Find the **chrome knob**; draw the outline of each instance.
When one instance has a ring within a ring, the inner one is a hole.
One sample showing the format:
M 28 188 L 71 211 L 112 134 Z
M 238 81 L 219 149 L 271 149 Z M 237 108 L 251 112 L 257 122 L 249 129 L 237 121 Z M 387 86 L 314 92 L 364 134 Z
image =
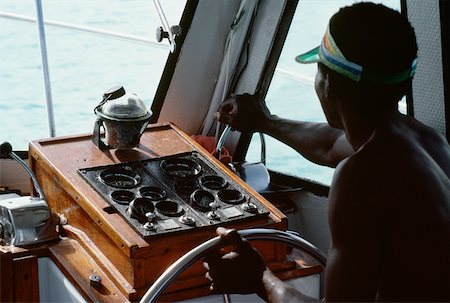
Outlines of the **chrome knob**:
M 253 203 L 249 201 L 244 203 L 243 203 L 241 207 L 244 211 L 250 212 L 253 213 L 257 213 L 258 211 L 257 206 Z
M 188 209 L 187 208 L 184 215 L 180 217 L 179 221 L 184 224 L 189 225 L 195 225 L 195 218 L 193 217 Z
M 210 206 L 212 210 L 206 215 L 209 219 L 214 220 L 220 220 L 220 217 L 218 213 L 216 212 L 220 205 L 217 201 L 212 201 L 214 202 L 209 203 L 209 207 Z
M 144 228 L 147 230 L 154 230 L 155 228 L 154 224 L 153 222 L 156 217 L 156 214 L 153 212 L 147 212 L 145 215 L 148 221 L 144 224 Z

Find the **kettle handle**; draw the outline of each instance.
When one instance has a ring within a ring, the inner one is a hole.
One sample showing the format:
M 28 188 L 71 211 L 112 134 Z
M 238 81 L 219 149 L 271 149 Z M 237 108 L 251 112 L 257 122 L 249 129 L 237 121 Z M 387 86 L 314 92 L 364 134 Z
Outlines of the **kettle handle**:
M 107 148 L 106 144 L 101 140 L 100 135 L 100 129 L 103 125 L 103 120 L 99 118 L 97 118 L 95 122 L 94 127 L 92 138 L 93 143 L 101 150 L 106 150 Z
M 140 130 L 140 136 L 143 134 L 147 127 L 149 123 L 149 119 L 147 119 L 147 120 L 142 126 Z

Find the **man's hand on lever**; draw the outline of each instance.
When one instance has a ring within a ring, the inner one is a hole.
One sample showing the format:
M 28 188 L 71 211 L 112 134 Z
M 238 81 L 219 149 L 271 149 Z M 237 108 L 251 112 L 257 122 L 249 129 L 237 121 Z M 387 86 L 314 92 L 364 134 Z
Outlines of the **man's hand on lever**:
M 230 125 L 233 130 L 237 130 L 244 133 L 264 132 L 269 119 L 272 116 L 263 102 L 253 95 L 248 94 L 234 95 L 225 100 L 221 105 L 218 111 L 214 116 L 222 123 Z
M 241 95 L 232 96 L 223 102 L 215 116 L 221 122 L 230 125 L 232 129 L 247 133 L 262 132 L 290 146 L 306 158 L 315 163 L 332 167 L 336 167 L 340 161 L 354 153 L 352 146 L 349 143 L 343 130 L 330 127 L 327 123 L 306 122 L 280 118 L 280 117 L 271 114 L 263 101 L 252 95 L 245 94 Z

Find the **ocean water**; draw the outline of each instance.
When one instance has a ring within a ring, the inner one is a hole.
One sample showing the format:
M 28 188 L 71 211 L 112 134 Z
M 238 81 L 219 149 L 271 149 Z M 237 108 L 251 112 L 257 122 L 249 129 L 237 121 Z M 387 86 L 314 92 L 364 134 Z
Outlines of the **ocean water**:
M 93 108 L 99 103 L 105 90 L 117 84 L 123 84 L 128 91 L 137 93 L 150 107 L 163 68 L 169 51 L 140 43 L 136 43 L 47 26 L 46 33 L 50 74 L 53 98 L 56 132 L 56 136 L 91 132 L 94 124 Z M 20 150 L 26 149 L 30 140 L 49 137 L 44 86 L 42 74 L 37 25 L 33 23 L 23 22 L 0 18 L 0 89 L 4 92 L 0 95 L 1 139 L 12 143 L 14 148 Z M 158 17 L 152 1 L 135 0 L 131 1 L 105 0 L 43 0 L 44 19 L 97 28 L 155 40 L 155 29 L 160 26 Z M 35 0 L 0 0 L 0 11 L 35 17 Z M 178 23 L 185 1 L 164 1 L 164 7 L 172 14 L 167 16 L 172 24 Z
M 131 42 L 47 26 L 46 33 L 50 74 L 57 136 L 92 132 L 95 119 L 93 109 L 101 99 L 104 90 L 120 83 L 130 92 L 135 92 L 150 107 L 168 54 L 168 49 L 154 47 L 141 43 Z M 37 27 L 35 23 L 17 21 L 0 17 L 0 141 L 9 141 L 15 150 L 27 150 L 29 141 L 49 137 L 46 105 Z M 307 84 L 293 80 L 285 76 L 286 72 L 299 73 L 312 81 L 317 67 L 296 64 L 293 57 L 314 47 L 320 42 L 329 17 L 341 7 L 357 1 L 349 0 L 300 0 L 278 66 L 280 71 L 275 74 L 266 101 L 272 113 L 286 118 L 309 121 L 325 121 L 311 82 Z M 155 40 L 155 29 L 161 25 L 152 0 L 42 0 L 44 19 L 87 26 Z M 269 168 L 301 176 L 327 184 L 331 182 L 333 170 L 312 164 L 286 145 L 267 137 L 267 164 Z M 35 0 L 0 0 L 0 11 L 36 18 Z M 161 0 L 169 24 L 177 24 L 183 11 L 185 0 Z M 256 138 L 250 146 L 249 161 L 259 161 L 259 143 Z M 380 2 L 399 10 L 401 0 L 385 0 Z

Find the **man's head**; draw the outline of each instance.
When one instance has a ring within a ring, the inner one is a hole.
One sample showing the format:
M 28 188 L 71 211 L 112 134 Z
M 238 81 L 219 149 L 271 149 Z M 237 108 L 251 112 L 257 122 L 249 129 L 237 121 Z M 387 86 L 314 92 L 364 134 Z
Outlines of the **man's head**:
M 305 54 L 298 56 L 296 60 L 303 63 L 321 62 L 322 70 L 332 77 L 337 79 L 351 87 L 375 90 L 382 93 L 381 97 L 397 101 L 405 94 L 415 70 L 416 63 L 417 47 L 414 31 L 406 18 L 396 11 L 379 4 L 367 3 L 359 3 L 343 8 L 331 18 L 321 46 Z

